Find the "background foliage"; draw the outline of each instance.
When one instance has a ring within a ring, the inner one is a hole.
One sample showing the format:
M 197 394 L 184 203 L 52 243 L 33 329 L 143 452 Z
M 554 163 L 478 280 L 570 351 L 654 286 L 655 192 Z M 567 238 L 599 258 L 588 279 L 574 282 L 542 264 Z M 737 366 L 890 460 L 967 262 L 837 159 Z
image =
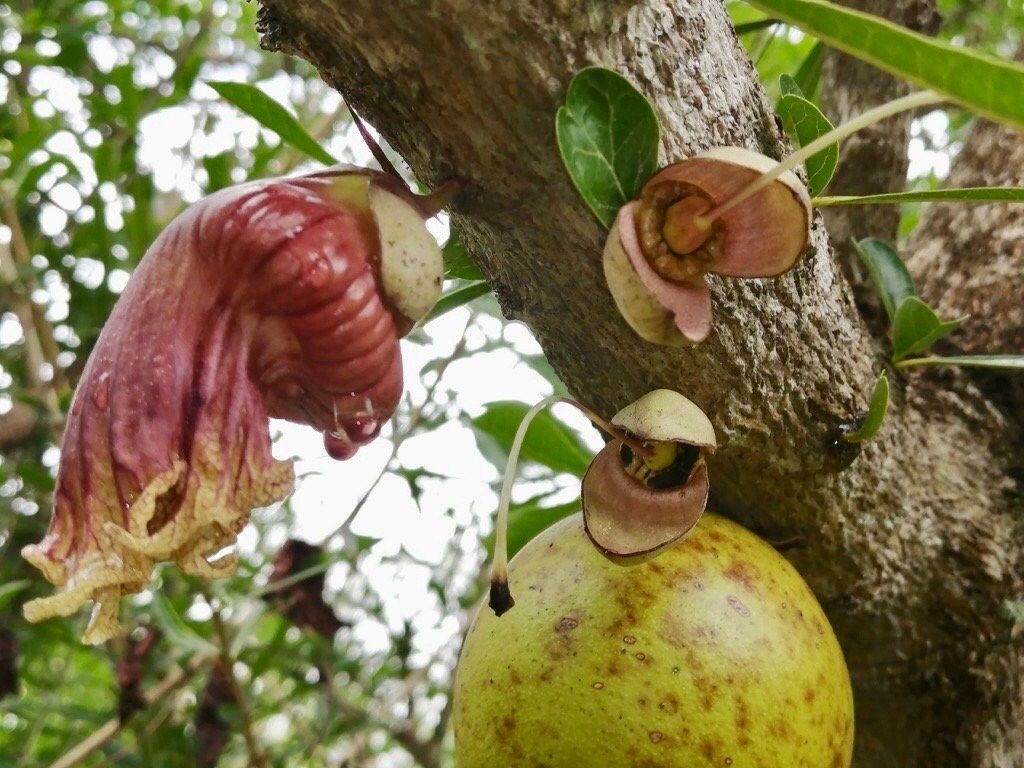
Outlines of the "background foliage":
M 492 296 L 479 294 L 472 265 L 455 258 L 448 289 L 479 296 L 416 331 L 405 344 L 409 395 L 379 443 L 341 475 L 295 429 L 279 424 L 278 455 L 300 454 L 300 489 L 287 504 L 257 513 L 241 544 L 243 564 L 234 578 L 207 586 L 168 568 L 124 609 L 132 637 L 97 650 L 77 643 L 84 618 L 27 625 L 20 616 L 21 603 L 49 588 L 17 555 L 22 546 L 40 539 L 47 523 L 61 424 L 76 377 L 129 274 L 156 234 L 187 204 L 226 184 L 289 172 L 312 162 L 203 83 L 228 80 L 255 83 L 287 108 L 334 157 L 366 163 L 368 156 L 340 99 L 302 61 L 260 51 L 254 31 L 255 6 L 220 0 L 55 0 L 0 3 L 0 277 L 3 281 L 0 362 L 0 766 L 51 766 L 121 713 L 127 715 L 110 740 L 76 764 L 132 766 L 447 766 L 449 685 L 462 633 L 479 595 L 496 485 L 523 402 L 562 388 L 525 328 L 504 322 Z M 513 549 L 556 518 L 575 511 L 576 484 L 595 445 L 595 435 L 558 410 L 535 428 L 513 514 Z M 1019 0 L 942 0 L 943 37 L 1009 57 L 1020 43 L 1024 6 Z M 793 75 L 813 101 L 815 41 L 780 24 L 742 35 L 773 98 L 779 98 L 779 75 Z M 961 110 L 935 111 L 915 121 L 910 188 L 936 187 L 971 123 Z M 327 574 L 323 605 L 318 582 L 268 587 L 278 551 L 293 536 L 324 546 L 280 567 L 305 576 Z M 742 3 L 729 4 L 738 25 L 763 18 Z M 906 207 L 904 235 L 913 229 L 921 206 Z M 166 683 L 165 695 L 148 702 L 144 693 Z

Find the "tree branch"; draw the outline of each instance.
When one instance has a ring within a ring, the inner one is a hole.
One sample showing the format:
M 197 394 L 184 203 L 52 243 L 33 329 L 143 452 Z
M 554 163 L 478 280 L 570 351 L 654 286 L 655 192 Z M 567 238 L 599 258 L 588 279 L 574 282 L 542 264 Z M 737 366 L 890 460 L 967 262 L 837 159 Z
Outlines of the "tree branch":
M 868 334 L 833 258 L 822 221 L 816 217 L 810 250 L 799 267 L 779 280 L 712 281 L 717 326 L 704 345 L 681 350 L 658 349 L 637 339 L 616 312 L 605 285 L 599 259 L 605 235 L 572 189 L 555 148 L 553 118 L 572 74 L 588 64 L 602 64 L 626 73 L 652 100 L 664 126 L 664 159 L 677 159 L 717 144 L 745 146 L 779 158 L 788 147 L 719 0 L 625 2 L 532 0 L 496 5 L 450 0 L 421 4 L 352 0 L 343 9 L 328 0 L 265 0 L 261 16 L 265 45 L 302 55 L 389 139 L 422 180 L 436 183 L 454 174 L 473 180 L 454 217 L 464 241 L 495 290 L 507 316 L 527 322 L 570 391 L 604 414 L 660 385 L 681 390 L 708 412 L 720 436 L 720 451 L 710 460 L 715 508 L 776 539 L 803 533 L 809 547 L 788 553 L 822 600 L 845 648 L 855 683 L 859 720 L 857 760 L 864 767 L 997 765 L 994 745 L 1019 750 L 1014 722 L 987 719 L 997 737 L 981 740 L 974 715 L 991 711 L 1002 673 L 1021 660 L 1021 648 L 1000 644 L 1010 629 L 1001 602 L 1020 588 L 1022 526 L 1006 450 L 1008 424 L 979 391 L 955 375 L 940 387 L 895 374 L 893 404 L 887 426 L 847 470 L 827 440 L 837 425 L 864 407 L 885 352 Z M 972 662 L 998 652 L 998 663 L 981 673 Z

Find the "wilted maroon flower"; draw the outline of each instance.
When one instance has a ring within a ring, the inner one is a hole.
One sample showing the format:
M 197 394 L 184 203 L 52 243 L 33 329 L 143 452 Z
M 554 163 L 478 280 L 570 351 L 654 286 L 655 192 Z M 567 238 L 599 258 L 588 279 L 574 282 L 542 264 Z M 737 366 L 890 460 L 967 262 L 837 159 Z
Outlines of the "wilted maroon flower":
M 60 591 L 24 606 L 29 621 L 69 615 L 90 599 L 96 604 L 83 640 L 99 643 L 117 633 L 119 596 L 142 590 L 156 561 L 173 560 L 187 573 L 208 577 L 230 573 L 237 558 L 209 559 L 233 542 L 254 508 L 282 500 L 293 487 L 292 463 L 271 457 L 268 416 L 286 419 L 321 430 L 329 454 L 345 459 L 376 435 L 400 400 L 402 376 L 398 339 L 435 301 L 444 271 L 440 251 L 424 224 L 425 210 L 393 177 L 362 169 L 340 167 L 304 176 L 250 183 L 217 192 L 185 211 L 154 241 L 115 307 L 88 362 L 76 392 L 64 434 L 51 523 L 45 539 L 22 552 Z
M 297 626 L 308 629 L 330 638 L 340 629 L 348 624 L 338 619 L 332 608 L 323 599 L 325 580 L 324 573 L 314 573 L 271 594 L 271 602 L 291 621 Z M 297 539 L 288 539 L 275 557 L 273 570 L 268 583 L 274 584 L 314 566 L 323 556 L 322 548 Z

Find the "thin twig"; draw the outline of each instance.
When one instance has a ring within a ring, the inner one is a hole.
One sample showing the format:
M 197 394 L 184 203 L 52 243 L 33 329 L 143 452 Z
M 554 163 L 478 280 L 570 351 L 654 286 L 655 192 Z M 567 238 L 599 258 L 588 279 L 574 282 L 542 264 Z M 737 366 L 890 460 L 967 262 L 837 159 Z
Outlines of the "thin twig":
M 220 611 L 209 591 L 204 588 L 203 594 L 211 609 L 220 658 L 225 668 L 228 683 L 242 722 L 243 734 L 250 757 L 251 764 L 260 768 L 270 768 L 270 763 L 256 739 L 253 718 L 243 691 L 234 674 L 234 659 L 231 652 L 231 638 Z

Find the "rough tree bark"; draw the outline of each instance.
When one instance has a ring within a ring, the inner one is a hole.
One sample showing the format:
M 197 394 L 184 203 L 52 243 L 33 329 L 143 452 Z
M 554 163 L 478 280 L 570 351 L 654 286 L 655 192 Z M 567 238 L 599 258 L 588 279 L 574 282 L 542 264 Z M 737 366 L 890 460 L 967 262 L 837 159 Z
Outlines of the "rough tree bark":
M 666 160 L 722 144 L 743 145 L 778 157 L 788 148 L 720 0 L 622 2 L 549 0 L 490 3 L 444 0 L 420 3 L 377 0 L 264 0 L 261 21 L 265 45 L 305 57 L 377 126 L 427 183 L 457 174 L 474 182 L 455 208 L 454 222 L 509 316 L 529 324 L 570 391 L 606 414 L 658 385 L 681 390 L 703 407 L 717 426 L 722 447 L 711 463 L 715 508 L 770 536 L 804 534 L 808 547 L 788 553 L 819 595 L 843 643 L 855 682 L 858 711 L 857 764 L 866 768 L 969 766 L 988 768 L 1024 765 L 1020 697 L 1006 683 L 1020 674 L 1023 650 L 1013 643 L 1000 603 L 1020 591 L 1021 519 L 1008 420 L 964 375 L 895 375 L 894 407 L 884 432 L 844 471 L 827 437 L 862 407 L 886 354 L 868 332 L 833 256 L 821 217 L 815 220 L 812 245 L 800 267 L 777 281 L 712 281 L 717 325 L 704 345 L 675 352 L 638 341 L 617 314 L 604 285 L 599 262 L 604 233 L 572 190 L 559 161 L 553 138 L 553 116 L 574 71 L 596 62 L 626 73 L 652 99 L 663 123 Z
M 943 346 L 951 353 L 1010 353 L 1024 351 L 1024 206 L 1004 204 L 961 206 L 948 204 L 935 206 L 916 233 L 910 251 L 909 265 L 919 289 L 946 318 L 970 314 L 975 320 L 968 323 Z M 1024 136 L 983 120 L 975 127 L 955 163 L 948 181 L 948 186 L 1024 186 Z M 1024 403 L 1024 379 L 995 373 L 976 376 L 991 398 L 1002 405 L 1009 416 L 1024 428 L 1020 406 Z M 1019 58 L 1024 59 L 1024 47 Z

